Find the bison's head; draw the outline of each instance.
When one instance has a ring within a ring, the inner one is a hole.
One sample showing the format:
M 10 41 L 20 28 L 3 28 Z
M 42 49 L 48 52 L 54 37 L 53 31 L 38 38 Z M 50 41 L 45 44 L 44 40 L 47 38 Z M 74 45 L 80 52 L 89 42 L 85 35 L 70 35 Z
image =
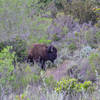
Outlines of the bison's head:
M 57 50 L 53 45 L 49 45 L 51 46 L 48 46 L 47 51 L 48 60 L 50 60 L 51 62 L 55 62 L 54 61 L 57 57 Z

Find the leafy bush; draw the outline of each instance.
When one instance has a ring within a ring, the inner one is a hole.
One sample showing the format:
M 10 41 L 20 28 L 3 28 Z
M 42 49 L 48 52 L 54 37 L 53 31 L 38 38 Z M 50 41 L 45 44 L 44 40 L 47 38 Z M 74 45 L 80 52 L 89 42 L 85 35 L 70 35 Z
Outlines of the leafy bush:
M 69 80 L 64 79 L 58 82 L 57 83 L 56 88 L 55 89 L 57 93 L 64 92 L 65 92 L 67 96 L 69 94 L 72 95 L 76 95 L 78 93 L 91 91 L 92 93 L 94 89 L 94 86 L 93 86 L 91 81 L 86 81 L 83 83 L 79 83 L 76 79 L 72 78 L 73 79 L 67 79 Z
M 26 45 L 27 47 L 25 40 L 23 40 L 19 38 L 14 38 L 16 39 L 6 41 L 0 42 L 0 50 L 1 50 L 6 47 L 8 46 L 12 46 L 12 51 L 16 52 L 17 61 L 21 62 L 24 61 L 27 53 L 26 52 Z
M 13 62 L 15 58 L 15 52 L 11 52 L 12 47 L 8 46 L 6 48 L 2 48 L 4 49 L 0 52 L 0 96 L 5 95 L 7 93 L 9 93 L 9 89 L 11 92 L 12 90 L 11 86 L 16 77 L 15 76 L 14 71 L 14 67 Z M 3 91 L 5 92 L 2 92 Z
M 33 73 L 31 73 L 30 67 L 25 65 L 23 67 L 22 64 L 20 69 L 20 66 L 16 63 L 16 67 L 15 69 L 14 62 L 15 61 L 16 61 L 16 56 L 14 51 L 11 50 L 14 49 L 10 46 L 5 47 L 7 48 L 3 48 L 3 50 L 1 50 L 0 55 L 0 95 L 2 99 L 3 100 L 4 97 L 3 96 L 12 92 L 12 91 L 16 92 L 16 91 L 20 93 L 21 92 L 22 92 L 24 87 L 26 87 L 28 83 L 32 80 L 33 76 Z M 4 92 L 1 92 L 2 91 Z

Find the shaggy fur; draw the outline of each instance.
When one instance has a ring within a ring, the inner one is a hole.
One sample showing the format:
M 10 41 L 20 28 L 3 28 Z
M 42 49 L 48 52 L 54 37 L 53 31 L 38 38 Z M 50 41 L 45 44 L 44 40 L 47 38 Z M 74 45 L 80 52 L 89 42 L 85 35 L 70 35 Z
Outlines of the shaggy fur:
M 34 65 L 34 61 L 39 62 L 41 64 L 41 68 L 45 70 L 45 62 L 49 60 L 53 63 L 54 61 L 57 57 L 57 49 L 52 45 L 48 46 L 44 44 L 33 44 L 31 48 L 29 49 L 28 54 L 27 62 L 32 62 Z

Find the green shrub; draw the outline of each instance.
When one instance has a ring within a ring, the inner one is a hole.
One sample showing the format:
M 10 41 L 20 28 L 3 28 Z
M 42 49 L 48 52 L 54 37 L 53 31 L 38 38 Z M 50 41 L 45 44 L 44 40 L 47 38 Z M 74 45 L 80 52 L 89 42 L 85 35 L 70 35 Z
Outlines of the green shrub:
M 11 88 L 11 86 L 16 77 L 15 76 L 14 71 L 14 67 L 13 62 L 15 58 L 15 52 L 13 52 L 9 51 L 13 48 L 9 46 L 8 45 L 5 49 L 4 47 L 2 51 L 1 49 L 0 56 L 0 91 L 4 91 L 5 93 L 9 93 L 8 92 Z M 0 92 L 0 96 L 1 94 L 3 92 Z M 2 90 L 1 88 L 2 86 Z
M 71 79 L 66 79 L 68 80 L 64 79 L 60 81 L 58 83 L 57 81 L 56 89 L 55 87 L 56 92 L 60 93 L 60 92 L 64 93 L 62 92 L 66 92 L 66 95 L 70 94 L 71 95 L 75 94 L 76 95 L 78 93 L 90 91 L 93 92 L 94 88 L 94 86 L 93 86 L 91 81 L 86 81 L 83 83 L 78 82 L 78 80 L 73 78 Z
M 27 45 L 25 41 L 26 40 L 23 40 L 18 37 L 16 37 L 16 38 L 12 40 L 8 40 L 6 41 L 0 42 L 0 50 L 1 50 L 6 47 L 8 46 L 12 46 L 12 51 L 16 52 L 17 61 L 21 62 L 24 61 L 24 60 L 26 56 L 26 45 Z

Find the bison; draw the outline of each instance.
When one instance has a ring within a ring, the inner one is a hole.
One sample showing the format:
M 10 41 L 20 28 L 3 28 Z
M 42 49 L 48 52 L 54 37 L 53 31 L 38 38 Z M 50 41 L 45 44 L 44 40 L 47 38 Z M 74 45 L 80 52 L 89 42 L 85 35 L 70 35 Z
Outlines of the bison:
M 31 48 L 29 49 L 28 53 L 27 62 L 32 62 L 34 65 L 34 61 L 39 62 L 40 63 L 40 67 L 44 70 L 45 70 L 45 62 L 49 60 L 50 61 L 53 63 L 54 63 L 54 61 L 57 57 L 57 49 L 52 45 L 47 46 L 46 44 L 33 44 Z

